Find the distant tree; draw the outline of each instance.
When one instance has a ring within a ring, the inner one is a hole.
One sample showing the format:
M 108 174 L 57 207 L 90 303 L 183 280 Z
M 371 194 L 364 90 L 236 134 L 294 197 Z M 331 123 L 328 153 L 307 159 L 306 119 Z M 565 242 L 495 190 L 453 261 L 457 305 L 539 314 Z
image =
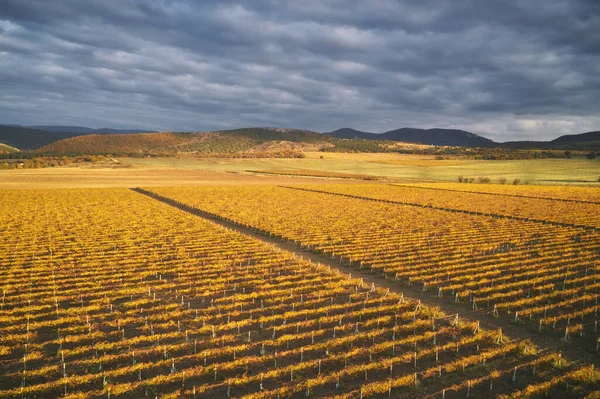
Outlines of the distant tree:
M 570 151 L 568 149 L 566 152 L 565 150 L 564 156 L 565 154 L 565 158 L 570 159 L 572 158 L 572 155 Z
M 596 155 L 595 152 L 591 152 L 586 155 L 587 159 L 595 159 Z
M 513 185 L 519 185 L 521 182 L 522 181 L 518 178 L 515 178 L 513 181 Z
M 466 179 L 461 175 L 462 176 L 458 176 L 458 182 L 461 183 L 466 182 Z
M 499 184 L 505 184 L 507 183 L 507 179 L 503 177 L 498 180 Z

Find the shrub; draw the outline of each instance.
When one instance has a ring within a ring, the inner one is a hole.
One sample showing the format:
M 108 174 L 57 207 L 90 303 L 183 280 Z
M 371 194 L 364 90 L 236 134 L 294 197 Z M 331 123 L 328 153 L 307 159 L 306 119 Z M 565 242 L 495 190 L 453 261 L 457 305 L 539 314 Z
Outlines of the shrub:
M 513 185 L 517 185 L 521 184 L 521 180 L 519 178 L 515 178 L 513 181 Z
M 503 177 L 498 180 L 499 184 L 505 184 L 507 183 L 507 179 Z

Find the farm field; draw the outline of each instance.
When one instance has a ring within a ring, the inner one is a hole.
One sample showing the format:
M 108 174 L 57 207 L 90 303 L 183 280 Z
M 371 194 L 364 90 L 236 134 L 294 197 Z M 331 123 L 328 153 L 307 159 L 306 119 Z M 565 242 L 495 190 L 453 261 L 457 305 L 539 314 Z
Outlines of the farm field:
M 509 180 L 520 179 L 522 183 L 539 184 L 576 184 L 598 185 L 600 160 L 572 159 L 507 160 L 501 161 L 458 159 L 438 160 L 431 156 L 423 155 L 389 154 L 306 152 L 306 158 L 294 159 L 231 159 L 155 158 L 151 159 L 139 158 L 121 159 L 137 168 L 172 168 L 195 169 L 210 171 L 224 171 L 240 173 L 252 170 L 274 171 L 307 170 L 318 172 L 330 172 L 370 176 L 410 182 L 456 182 L 458 176 L 490 178 L 494 183 L 503 178 Z
M 451 212 L 424 207 L 385 203 L 283 187 L 257 188 L 214 188 L 154 188 L 153 192 L 249 226 L 255 227 L 355 266 L 381 272 L 404 286 L 418 286 L 443 302 L 463 303 L 466 308 L 480 309 L 511 321 L 530 325 L 535 331 L 572 337 L 579 336 L 586 337 L 591 348 L 596 347 L 599 282 L 597 278 L 600 267 L 600 237 L 597 231 L 527 221 Z M 377 191 L 377 186 L 356 186 L 351 189 Z
M 409 185 L 411 186 L 458 192 L 466 192 L 487 193 L 507 196 L 511 196 L 529 198 L 554 199 L 563 199 L 577 201 L 600 203 L 600 189 L 592 190 L 588 187 L 568 186 L 564 185 L 558 186 L 529 186 L 515 185 L 485 184 L 439 183 L 416 183 Z
M 41 189 L 64 188 L 106 188 L 148 186 L 165 186 L 182 185 L 186 186 L 201 185 L 251 185 L 255 184 L 264 185 L 285 184 L 302 181 L 309 184 L 315 179 L 309 179 L 282 177 L 271 177 L 223 172 L 170 168 L 95 168 L 73 167 L 56 168 L 17 170 L 0 170 L 0 189 L 27 189 L 36 188 Z
M 350 193 L 374 197 L 410 188 L 350 181 L 350 185 L 305 184 L 291 188 L 274 186 L 273 180 L 250 175 L 251 185 L 148 188 L 192 212 L 192 207 L 215 214 L 203 218 L 126 188 L 103 188 L 0 190 L 0 206 L 11 211 L 0 214 L 0 271 L 0 398 L 66 397 L 71 398 L 216 398 L 220 397 L 279 398 L 333 397 L 340 398 L 396 397 L 453 398 L 492 396 L 505 398 L 542 397 L 592 398 L 598 395 L 597 349 L 598 272 L 600 258 L 598 233 L 594 230 L 462 213 L 348 197 L 308 190 Z M 279 236 L 332 260 L 321 264 L 272 241 Z M 385 273 L 390 284 L 379 284 L 359 269 Z M 536 335 L 502 333 L 509 324 L 527 328 Z M 239 222 L 239 230 L 221 226 L 218 217 Z M 494 314 L 499 323 L 480 323 L 478 314 Z M 595 204 L 573 202 L 572 215 Z M 435 298 L 433 302 L 416 299 L 415 289 Z M 589 198 L 592 194 L 578 187 L 577 198 Z M 260 228 L 266 239 L 255 238 L 252 227 Z M 357 268 L 357 272 L 337 266 L 339 262 Z M 534 208 L 530 199 L 518 210 Z M 463 193 L 434 191 L 448 197 Z M 556 344 L 552 337 L 561 337 L 565 347 Z
M 586 365 L 573 363 L 528 341 L 506 337 L 498 331 L 479 329 L 476 322 L 460 319 L 399 295 L 298 257 L 126 189 L 79 189 L 75 190 L 5 190 L 0 193 L 1 207 L 13 210 L 0 216 L 3 227 L 0 251 L 2 297 L 0 327 L 0 398 L 46 397 L 91 398 L 179 397 L 198 398 L 231 397 L 383 397 L 461 397 L 491 392 L 515 396 L 532 384 L 542 391 L 561 392 L 574 397 L 592 392 L 600 376 Z
M 0 170 L 0 189 L 43 188 L 73 188 L 82 187 L 97 188 L 151 186 L 243 185 L 253 184 L 270 185 L 301 183 L 310 184 L 325 180 L 348 183 L 359 182 L 372 178 L 403 184 L 450 184 L 456 181 L 458 176 L 490 178 L 495 184 L 503 177 L 510 182 L 517 177 L 523 183 L 538 184 L 564 184 L 572 187 L 578 185 L 598 187 L 599 160 L 567 159 L 547 159 L 520 161 L 483 161 L 463 159 L 435 160 L 432 156 L 397 154 L 362 154 L 306 152 L 306 158 L 294 159 L 238 159 L 175 157 L 161 158 L 118 158 L 119 164 L 99 165 L 85 165 L 36 169 L 12 170 Z M 463 184 L 464 189 L 473 189 L 484 185 Z M 486 190 L 494 190 L 495 185 L 487 185 Z M 517 193 L 527 188 L 518 185 Z
M 561 190 L 556 194 L 546 191 L 549 197 L 533 196 L 526 197 L 521 195 L 475 192 L 465 191 L 433 190 L 428 187 L 424 187 L 389 184 L 367 185 L 313 185 L 300 187 L 306 189 L 366 198 L 447 209 L 515 217 L 520 218 L 600 228 L 600 188 L 589 188 L 573 187 L 580 190 L 574 192 L 580 199 L 560 200 Z

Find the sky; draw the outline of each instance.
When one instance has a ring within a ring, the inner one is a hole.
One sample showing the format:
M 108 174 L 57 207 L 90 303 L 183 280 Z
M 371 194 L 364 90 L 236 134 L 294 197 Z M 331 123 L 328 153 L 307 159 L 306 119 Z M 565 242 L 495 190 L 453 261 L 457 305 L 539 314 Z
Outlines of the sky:
M 154 0 L 0 0 L 0 123 L 151 129 L 165 131 L 208 131 L 251 126 L 269 126 L 299 128 L 322 132 L 347 127 L 376 133 L 403 127 L 464 129 L 498 141 L 551 139 L 561 135 L 600 130 L 600 1 L 596 0 L 296 0 L 209 1 Z

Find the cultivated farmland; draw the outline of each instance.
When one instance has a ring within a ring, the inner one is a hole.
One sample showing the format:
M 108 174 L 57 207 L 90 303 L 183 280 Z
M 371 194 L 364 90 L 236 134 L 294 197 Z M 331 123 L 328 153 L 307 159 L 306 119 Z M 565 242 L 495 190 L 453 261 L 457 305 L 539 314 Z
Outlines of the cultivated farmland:
M 596 346 L 600 258 L 600 237 L 595 230 L 526 220 L 519 217 L 515 219 L 429 208 L 426 204 L 409 205 L 342 196 L 298 188 L 278 187 L 262 189 L 248 187 L 243 189 L 211 188 L 193 188 L 153 189 L 158 193 L 246 225 L 258 228 L 359 268 L 382 272 L 403 286 L 417 286 L 444 301 L 462 304 L 470 309 L 484 309 L 492 314 L 518 322 L 533 324 L 537 331 L 548 331 L 568 337 L 587 334 L 592 346 Z M 349 187 L 331 187 L 332 192 L 359 192 L 364 196 L 381 196 L 380 186 L 356 186 Z M 529 210 L 542 217 L 543 208 Z M 462 206 L 467 205 L 457 197 L 456 202 Z M 579 215 L 574 206 L 572 214 Z
M 505 218 L 500 218 L 342 196 L 296 188 L 235 186 L 192 188 L 153 188 L 161 197 L 125 189 L 0 190 L 1 221 L 0 272 L 1 303 L 0 316 L 0 398 L 66 397 L 71 398 L 212 398 L 401 397 L 458 398 L 490 395 L 508 397 L 595 397 L 600 374 L 594 369 L 597 303 L 598 236 L 595 230 Z M 539 326 L 541 336 L 559 334 L 577 348 L 588 347 L 591 355 L 573 359 L 572 353 L 520 334 L 511 337 L 500 325 L 479 322 L 474 308 L 497 314 L 498 320 Z M 377 186 L 358 184 L 352 193 L 376 199 Z M 377 284 L 364 270 L 386 273 L 388 283 Z M 414 294 L 415 287 L 438 298 L 421 302 Z M 315 262 L 305 250 L 325 255 L 331 261 Z M 318 190 L 342 193 L 342 186 L 311 187 Z M 297 251 L 278 244 L 281 237 L 296 243 Z M 340 261 L 358 270 L 337 268 Z

